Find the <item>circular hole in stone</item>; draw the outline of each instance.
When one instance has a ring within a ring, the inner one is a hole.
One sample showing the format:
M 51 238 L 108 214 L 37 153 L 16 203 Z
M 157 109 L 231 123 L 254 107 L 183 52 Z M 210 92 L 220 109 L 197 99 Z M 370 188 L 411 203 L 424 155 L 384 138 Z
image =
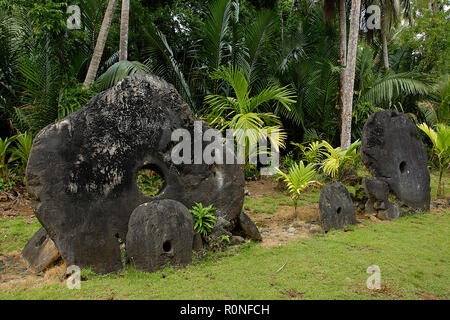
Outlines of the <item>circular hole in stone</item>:
M 406 168 L 406 162 L 404 161 L 402 161 L 399 166 L 399 169 L 402 174 L 405 170 Z
M 165 181 L 160 169 L 154 165 L 144 165 L 137 173 L 137 184 L 139 189 L 144 195 L 149 196 L 155 196 L 160 193 L 163 188 L 165 184 Z
M 171 242 L 169 241 L 165 241 L 163 244 L 163 248 L 164 252 L 170 252 L 172 249 Z
M 340 207 L 338 207 L 336 211 L 338 215 L 339 214 L 342 212 L 342 208 Z

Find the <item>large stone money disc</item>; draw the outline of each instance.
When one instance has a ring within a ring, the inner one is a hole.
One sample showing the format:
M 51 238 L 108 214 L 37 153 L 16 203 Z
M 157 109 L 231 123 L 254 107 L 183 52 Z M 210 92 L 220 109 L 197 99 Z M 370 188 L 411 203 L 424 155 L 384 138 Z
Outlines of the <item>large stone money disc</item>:
M 46 127 L 35 137 L 26 173 L 28 190 L 32 197 L 35 214 L 54 242 L 67 264 L 93 268 L 95 272 L 106 273 L 122 268 L 120 244 L 126 237 L 129 218 L 134 209 L 141 204 L 157 199 L 175 199 L 190 209 L 196 201 L 206 205 L 213 204 L 217 209 L 216 215 L 230 221 L 230 228 L 234 227 L 241 211 L 243 202 L 244 176 L 240 165 L 174 164 L 171 160 L 171 151 L 176 142 L 171 141 L 171 135 L 174 129 L 186 128 L 193 134 L 195 117 L 172 85 L 154 76 L 140 74 L 126 78 L 110 89 L 97 95 L 83 108 L 60 121 Z M 137 173 L 145 165 L 150 165 L 164 177 L 165 185 L 156 197 L 146 197 L 138 188 L 136 181 Z M 203 130 L 208 129 L 207 125 L 203 123 Z
M 379 178 L 388 183 L 390 189 L 396 196 L 400 200 L 409 207 L 418 211 L 425 211 L 429 209 L 430 205 L 430 177 L 427 165 L 427 153 L 417 129 L 413 121 L 405 115 L 399 112 L 391 110 L 386 110 L 377 112 L 370 116 L 365 125 L 363 131 L 361 151 L 362 159 L 365 165 L 375 177 Z

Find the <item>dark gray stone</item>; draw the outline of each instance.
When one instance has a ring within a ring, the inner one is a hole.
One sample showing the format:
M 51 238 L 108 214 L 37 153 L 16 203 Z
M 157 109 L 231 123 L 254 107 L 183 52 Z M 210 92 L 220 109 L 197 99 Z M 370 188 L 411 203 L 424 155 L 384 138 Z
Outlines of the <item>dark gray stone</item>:
M 198 251 L 202 249 L 203 247 L 203 242 L 201 234 L 197 232 L 194 232 L 193 245 L 193 249 L 194 251 Z
M 381 219 L 382 220 L 390 220 L 398 218 L 400 214 L 400 211 L 399 206 L 393 204 L 389 202 L 387 208 L 384 210 L 379 210 L 377 213 L 377 218 Z
M 373 200 L 369 198 L 366 202 L 364 211 L 365 215 L 372 215 L 377 213 L 377 212 L 374 208 L 374 200 Z
M 376 201 L 374 204 L 374 209 L 377 210 L 385 210 L 387 207 L 389 203 L 388 201 L 384 202 L 386 201 Z
M 422 212 L 428 210 L 430 206 L 430 176 L 427 167 L 427 153 L 413 121 L 405 115 L 399 112 L 391 110 L 387 110 L 374 113 L 369 118 L 364 126 L 361 150 L 362 160 L 374 177 L 379 178 L 386 182 L 389 186 L 390 191 L 394 193 L 396 197 L 409 207 L 418 212 Z
M 246 236 L 253 240 L 260 241 L 262 240 L 262 237 L 259 231 L 254 223 L 245 213 L 246 212 L 241 212 L 240 216 L 239 217 L 239 224 Z
M 241 244 L 245 242 L 245 239 L 243 237 L 239 236 L 232 236 L 231 239 L 231 244 L 233 245 L 237 245 Z
M 321 193 L 319 203 L 320 214 L 319 219 L 321 225 L 325 231 L 332 229 L 341 229 L 348 225 L 356 224 L 356 218 L 353 203 L 350 194 L 345 186 L 341 183 L 336 182 L 325 187 Z
M 180 202 L 174 200 L 164 199 L 142 204 L 134 210 L 130 218 L 126 243 L 127 255 L 135 269 L 151 272 L 158 270 L 167 265 L 178 267 L 184 266 L 192 262 L 192 253 L 194 232 L 193 229 L 193 219 L 187 208 Z
M 32 270 L 36 272 L 40 272 L 44 270 L 53 264 L 60 256 L 60 254 L 54 243 L 50 238 L 44 228 L 40 228 L 28 242 L 22 251 L 22 256 Z
M 122 268 L 119 239 L 126 239 L 129 218 L 134 209 L 141 204 L 157 199 L 176 199 L 190 209 L 196 201 L 217 208 L 216 215 L 230 222 L 229 230 L 233 229 L 243 208 L 244 178 L 241 165 L 174 164 L 171 160 L 171 151 L 176 143 L 171 141 L 171 134 L 175 129 L 186 128 L 193 136 L 195 119 L 191 111 L 172 85 L 154 76 L 138 74 L 124 79 L 111 89 L 96 96 L 83 108 L 60 121 L 46 127 L 36 137 L 33 143 L 26 174 L 28 190 L 33 199 L 32 204 L 37 217 L 54 242 L 68 265 L 75 264 L 82 268 L 91 267 L 97 273 L 108 273 Z M 147 197 L 140 192 L 136 183 L 137 171 L 145 165 L 150 165 L 163 176 L 166 183 L 156 197 Z M 203 131 L 210 127 L 203 123 Z M 192 153 L 194 150 L 194 139 L 192 139 Z M 203 141 L 203 148 L 210 143 Z
M 387 202 L 388 201 L 389 191 L 389 186 L 385 181 L 375 178 L 364 178 L 363 181 L 364 188 L 369 197 L 374 200 L 377 201 Z

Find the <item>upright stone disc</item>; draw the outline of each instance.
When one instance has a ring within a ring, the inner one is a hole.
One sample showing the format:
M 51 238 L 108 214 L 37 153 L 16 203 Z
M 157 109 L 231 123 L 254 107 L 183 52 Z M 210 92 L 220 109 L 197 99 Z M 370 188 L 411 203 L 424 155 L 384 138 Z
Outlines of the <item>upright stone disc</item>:
M 414 122 L 407 116 L 399 112 L 391 110 L 385 110 L 377 112 L 370 116 L 364 126 L 362 140 L 361 150 L 362 160 L 374 177 L 379 178 L 388 183 L 390 191 L 392 191 L 398 199 L 411 208 L 420 212 L 429 210 L 430 204 L 430 177 L 427 165 L 427 153 Z
M 167 265 L 178 267 L 184 266 L 192 262 L 193 239 L 194 235 L 193 226 L 193 218 L 189 211 L 184 205 L 177 201 L 165 199 L 142 204 L 134 210 L 130 218 L 128 232 L 126 240 L 126 249 L 128 257 L 136 269 L 151 272 L 158 270 Z
M 356 224 L 356 218 L 352 199 L 350 194 L 345 186 L 340 183 L 334 183 L 326 186 L 322 191 L 320 196 L 319 205 L 320 213 L 319 220 L 324 230 L 327 231 L 331 229 L 341 229 L 346 226 Z
M 209 143 L 203 140 L 200 132 L 200 148 L 196 148 L 194 130 L 205 132 L 209 127 L 203 122 L 199 122 L 173 86 L 158 78 L 150 75 L 137 74 L 126 78 L 110 89 L 94 97 L 86 106 L 63 119 L 46 127 L 35 137 L 26 171 L 27 188 L 33 200 L 32 204 L 36 215 L 68 265 L 76 265 L 81 268 L 92 267 L 95 272 L 108 273 L 122 268 L 120 245 L 119 239 L 126 239 L 129 218 L 134 209 L 141 204 L 157 199 L 176 199 L 189 208 L 197 202 L 217 208 L 216 215 L 229 222 L 229 230 L 233 229 L 241 212 L 244 198 L 244 177 L 241 165 L 236 164 L 180 164 L 172 162 L 172 152 L 179 141 L 172 141 L 172 133 L 179 128 L 188 135 L 191 152 L 182 154 L 193 160 L 193 152 L 200 149 L 200 154 Z M 150 165 L 166 182 L 156 197 L 145 196 L 139 189 L 136 181 L 138 170 Z

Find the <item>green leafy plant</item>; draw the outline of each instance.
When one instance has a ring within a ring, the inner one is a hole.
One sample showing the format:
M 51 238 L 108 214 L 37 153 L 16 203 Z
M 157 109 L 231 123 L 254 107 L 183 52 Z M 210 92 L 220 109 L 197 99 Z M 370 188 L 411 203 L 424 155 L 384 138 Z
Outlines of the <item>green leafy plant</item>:
M 10 172 L 8 166 L 11 161 L 12 161 L 10 156 L 9 155 L 9 150 L 8 150 L 11 144 L 14 140 L 14 138 L 9 138 L 1 139 L 0 137 L 0 170 L 1 178 L 5 181 L 7 181 Z
M 10 179 L 8 180 L 6 180 L 2 178 L 0 178 L 0 192 L 6 192 L 14 188 L 16 185 L 15 181 Z
M 228 235 L 222 235 L 220 239 L 220 242 L 223 243 L 230 244 L 231 242 L 230 236 Z
M 297 204 L 300 196 L 303 191 L 308 187 L 312 185 L 320 185 L 319 181 L 314 181 L 313 179 L 316 173 L 314 169 L 314 164 L 311 163 L 305 166 L 302 160 L 301 162 L 294 163 L 287 173 L 285 173 L 278 169 L 278 179 L 282 179 L 287 185 L 287 191 L 289 192 L 294 205 L 294 217 L 298 216 L 297 215 Z
M 10 162 L 18 160 L 19 162 L 16 168 L 17 169 L 17 173 L 21 174 L 25 171 L 26 167 L 30 154 L 33 139 L 31 135 L 25 132 L 26 133 L 18 134 L 15 138 L 16 146 L 11 149 L 11 153 Z
M 317 163 L 321 162 L 323 158 L 325 155 L 325 144 L 322 142 L 317 141 L 313 141 L 306 145 L 301 144 L 292 142 L 291 144 L 299 148 L 303 155 L 303 159 L 308 163 L 316 164 Z
M 216 224 L 215 208 L 211 205 L 204 207 L 202 203 L 196 203 L 191 210 L 188 210 L 192 213 L 194 221 L 194 230 L 204 236 L 208 235 Z
M 287 169 L 291 167 L 295 162 L 294 157 L 294 153 L 293 151 L 289 151 L 288 153 L 281 158 L 281 164 L 283 168 L 287 168 Z
M 227 83 L 234 91 L 235 97 L 216 95 L 209 95 L 205 97 L 205 102 L 209 107 L 208 114 L 206 119 L 211 125 L 219 127 L 222 130 L 229 128 L 234 129 L 235 140 L 239 146 L 245 146 L 245 160 L 254 155 L 251 151 L 251 146 L 256 146 L 259 140 L 263 136 L 276 148 L 284 147 L 284 141 L 287 134 L 282 130 L 280 118 L 271 112 L 264 111 L 263 107 L 268 105 L 272 102 L 276 105 L 289 109 L 289 105 L 295 102 L 295 91 L 286 87 L 274 86 L 267 87 L 255 96 L 251 96 L 251 91 L 246 77 L 243 70 L 236 66 L 227 67 L 223 66 L 211 74 L 211 78 L 215 80 L 221 80 Z M 255 153 L 267 152 L 267 150 L 254 150 Z
M 360 159 L 360 154 L 357 150 L 362 143 L 358 140 L 350 145 L 349 149 L 343 150 L 339 147 L 333 148 L 327 141 L 322 141 L 322 143 L 326 149 L 325 155 L 325 159 L 322 163 L 322 167 L 325 174 L 329 176 L 333 179 L 340 180 L 344 171 L 352 166 L 356 166 Z
M 139 187 L 140 190 L 147 196 L 156 196 L 164 183 L 164 181 L 158 173 L 152 170 L 148 169 L 143 169 L 138 172 L 137 183 Z
M 442 176 L 445 169 L 450 163 L 450 127 L 444 124 L 436 124 L 436 130 L 423 123 L 418 125 L 419 129 L 423 131 L 430 139 L 433 145 L 433 151 L 438 158 L 439 162 L 439 178 L 438 183 L 437 196 L 440 197 L 441 195 L 441 191 Z M 445 188 L 443 188 L 443 195 L 445 195 Z

